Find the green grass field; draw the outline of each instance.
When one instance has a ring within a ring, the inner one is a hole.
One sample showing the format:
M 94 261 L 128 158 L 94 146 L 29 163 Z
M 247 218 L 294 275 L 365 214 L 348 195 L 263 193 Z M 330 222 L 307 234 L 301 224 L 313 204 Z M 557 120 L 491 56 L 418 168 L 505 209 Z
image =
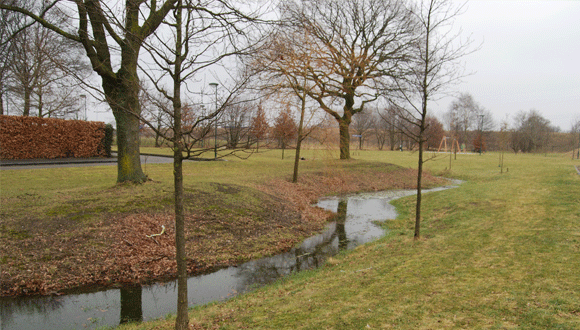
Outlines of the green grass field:
M 580 329 L 580 177 L 573 166 L 580 164 L 561 155 L 505 155 L 505 169 L 502 175 L 498 166 L 498 154 L 491 153 L 482 155 L 458 155 L 449 168 L 449 156 L 442 156 L 425 164 L 433 173 L 466 180 L 459 188 L 425 195 L 423 205 L 423 238 L 419 241 L 412 241 L 414 196 L 394 202 L 400 211 L 399 218 L 384 225 L 391 230 L 387 237 L 331 259 L 322 268 L 288 277 L 275 284 L 225 302 L 194 308 L 189 317 L 194 328 L 225 329 L 544 329 Z M 360 151 L 355 153 L 355 158 L 392 163 L 415 168 L 416 153 Z M 170 316 L 164 320 L 122 327 L 126 329 L 172 329 L 174 319 Z
M 331 259 L 321 269 L 300 273 L 224 303 L 217 303 L 191 309 L 190 320 L 194 328 L 225 329 L 580 329 L 580 177 L 574 168 L 580 162 L 558 154 L 539 155 L 505 154 L 504 173 L 500 173 L 498 153 L 458 155 L 450 164 L 448 154 L 426 162 L 426 168 L 433 174 L 465 180 L 459 188 L 425 195 L 423 201 L 422 240 L 413 241 L 414 196 L 395 201 L 400 213 L 398 218 L 385 224 L 389 231 L 388 236 Z M 26 234 L 6 222 L 16 223 L 46 217 L 73 216 L 80 225 L 99 220 L 99 214 L 154 210 L 171 207 L 172 164 L 144 164 L 144 170 L 153 181 L 143 185 L 116 185 L 114 166 L 33 170 L 6 170 L 0 171 L 3 225 L 0 237 L 22 240 Z M 290 179 L 294 155 L 287 149 L 284 161 L 279 150 L 273 150 L 242 160 L 231 158 L 224 162 L 189 162 L 184 165 L 185 187 L 201 187 L 210 182 L 248 186 L 265 183 L 274 178 Z M 378 161 L 416 169 L 417 154 L 406 152 L 353 151 L 354 162 L 336 161 L 337 151 L 304 150 L 300 173 L 332 172 L 337 168 L 347 172 L 351 166 L 373 167 Z M 163 320 L 122 326 L 121 329 L 172 329 L 174 320 L 171 315 Z

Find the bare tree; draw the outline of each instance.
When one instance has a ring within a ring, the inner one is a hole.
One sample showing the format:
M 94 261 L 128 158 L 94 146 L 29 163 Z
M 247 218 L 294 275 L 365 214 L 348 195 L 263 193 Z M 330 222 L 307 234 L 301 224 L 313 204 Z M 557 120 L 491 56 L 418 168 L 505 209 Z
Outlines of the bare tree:
M 381 109 L 377 109 L 377 111 L 372 113 L 373 118 L 374 116 L 372 130 L 379 150 L 383 150 L 388 139 L 389 138 L 388 123 L 383 120 L 380 114 Z
M 118 170 L 117 181 L 143 182 L 146 178 L 141 167 L 139 145 L 139 128 L 141 111 L 138 94 L 140 89 L 139 78 L 137 74 L 138 56 L 144 41 L 155 32 L 165 17 L 177 2 L 177 0 L 151 1 L 127 1 L 115 7 L 98 0 L 76 0 L 72 6 L 69 1 L 52 0 L 43 2 L 43 6 L 34 9 L 30 9 L 15 4 L 0 2 L 0 9 L 18 12 L 37 22 L 47 28 L 74 42 L 82 44 L 93 70 L 101 77 L 103 93 L 116 119 L 118 156 Z M 75 18 L 65 22 L 54 20 L 50 13 L 60 12 Z M 117 10 L 123 15 L 120 19 Z M 200 9 L 205 4 L 200 4 Z
M 355 134 L 359 140 L 359 144 L 358 149 L 362 150 L 363 141 L 365 140 L 370 130 L 374 125 L 374 118 L 373 114 L 377 112 L 375 109 L 369 108 L 368 111 L 362 112 L 357 115 L 353 117 L 351 125 Z
M 277 118 L 276 116 L 275 123 L 273 129 L 273 134 L 275 139 L 277 139 L 279 147 L 282 148 L 282 159 L 284 159 L 284 152 L 290 141 L 296 137 L 297 133 L 297 127 L 295 122 L 289 105 L 282 109 Z
M 31 109 L 36 109 L 37 117 L 66 117 L 79 112 L 80 95 L 83 91 L 76 82 L 77 77 L 87 78 L 90 73 L 89 67 L 82 56 L 82 49 L 79 44 L 72 43 L 65 38 L 50 30 L 39 25 L 34 25 L 13 35 L 10 68 L 10 88 L 14 95 L 22 100 L 21 114 L 25 116 L 32 115 Z M 60 20 L 66 20 L 65 16 Z
M 242 140 L 249 138 L 250 122 L 253 115 L 253 104 L 249 102 L 234 102 L 223 110 L 222 120 L 226 137 L 226 147 L 230 149 L 235 149 Z
M 431 115 L 427 115 L 426 120 L 425 141 L 425 149 L 428 150 L 432 148 L 437 148 L 440 144 L 445 135 L 445 130 L 444 132 L 443 124 L 435 117 Z
M 19 29 L 23 27 L 23 18 L 17 13 L 5 10 L 0 10 L 0 115 L 5 114 L 5 99 L 8 106 L 8 99 L 5 97 L 8 95 L 10 78 L 9 71 L 12 64 L 12 58 L 14 47 L 14 36 Z M 3 0 L 13 5 L 22 5 L 22 1 L 14 0 L 10 2 Z
M 401 96 L 405 102 L 401 109 L 407 108 L 411 117 L 403 117 L 411 126 L 406 129 L 406 134 L 418 143 L 418 159 L 417 192 L 414 239 L 420 238 L 423 165 L 425 161 L 423 155 L 426 139 L 428 108 L 428 102 L 439 95 L 452 84 L 458 81 L 462 75 L 457 62 L 469 52 L 470 43 L 458 42 L 458 34 L 452 34 L 449 26 L 459 13 L 462 7 L 455 7 L 450 0 L 425 0 L 419 2 L 414 10 L 414 17 L 420 29 L 421 35 L 419 42 L 415 43 L 415 60 L 409 68 L 412 73 L 404 80 L 399 80 Z
M 304 90 L 309 97 L 317 102 L 320 108 L 332 116 L 338 123 L 340 134 L 340 159 L 350 159 L 349 147 L 350 141 L 349 127 L 353 116 L 363 111 L 368 103 L 375 101 L 378 97 L 375 91 L 378 85 L 389 86 L 393 78 L 400 75 L 401 63 L 408 59 L 408 52 L 415 37 L 410 14 L 402 1 L 396 0 L 340 1 L 322 0 L 300 2 L 286 1 L 283 7 L 283 17 L 288 17 L 299 34 L 305 35 L 312 50 L 306 70 L 301 66 L 293 66 L 288 62 L 299 56 L 278 56 L 278 62 L 282 68 L 296 68 L 292 75 L 299 77 L 305 77 L 308 82 L 304 88 L 301 81 L 295 84 L 296 89 Z M 295 52 L 296 48 L 286 47 L 285 51 L 290 53 Z M 282 37 L 279 43 L 287 44 Z
M 467 93 L 461 93 L 450 105 L 448 110 L 444 115 L 449 129 L 457 139 L 460 144 L 469 142 L 468 131 L 477 127 L 477 117 L 480 110 L 480 106 L 473 98 L 471 94 Z
M 312 89 L 314 85 L 307 80 L 308 69 L 311 65 L 314 54 L 318 51 L 314 45 L 315 43 L 306 31 L 291 24 L 285 18 L 275 31 L 273 31 L 267 43 L 262 47 L 261 51 L 255 54 L 252 66 L 265 78 L 261 80 L 261 89 L 280 97 L 294 96 L 298 99 L 300 115 L 297 128 L 296 147 L 292 182 L 297 183 L 302 142 L 312 131 L 306 128 L 314 117 L 312 112 L 310 118 L 306 118 L 307 104 L 307 91 Z M 310 125 L 311 129 L 316 125 Z
M 571 140 L 570 138 L 572 149 L 572 159 L 574 159 L 574 149 L 576 148 L 578 149 L 576 155 L 577 159 L 580 159 L 580 116 L 572 125 L 570 132 Z
M 194 148 L 194 145 L 204 136 L 195 136 L 198 127 L 209 121 L 217 125 L 218 116 L 230 105 L 236 94 L 247 81 L 247 77 L 243 76 L 240 82 L 232 88 L 220 107 L 216 106 L 213 112 L 196 114 L 193 107 L 183 102 L 182 89 L 199 74 L 206 72 L 208 68 L 220 64 L 226 58 L 242 55 L 250 49 L 251 43 L 244 42 L 244 49 L 239 46 L 250 37 L 244 31 L 254 19 L 226 2 L 213 2 L 203 3 L 192 0 L 178 0 L 174 7 L 170 8 L 172 15 L 168 15 L 162 22 L 170 29 L 169 33 L 156 33 L 151 41 L 145 44 L 153 63 L 142 71 L 151 81 L 156 91 L 172 103 L 171 109 L 167 108 L 169 121 L 169 130 L 161 132 L 141 115 L 138 120 L 143 121 L 159 134 L 172 143 L 174 153 L 173 158 L 175 214 L 175 235 L 178 287 L 176 329 L 188 329 L 187 266 L 187 257 L 185 247 L 185 215 L 183 189 L 183 172 L 182 163 L 184 159 L 193 157 L 207 151 Z M 166 78 L 170 78 L 171 86 L 165 86 Z
M 549 121 L 545 118 L 536 110 L 533 109 L 527 112 L 519 111 L 515 118 L 515 127 L 512 133 L 511 143 L 513 151 L 517 153 L 519 151 L 528 153 L 536 151 L 540 151 L 547 146 L 550 139 L 551 134 L 554 130 Z
M 147 123 L 154 127 L 153 132 L 155 136 L 155 147 L 159 147 L 163 144 L 164 138 L 167 134 L 167 130 L 172 126 L 169 114 L 171 113 L 171 102 L 163 95 L 153 90 L 149 90 L 145 87 L 142 87 L 142 91 L 140 93 L 140 103 L 142 107 L 142 116 Z
M 508 150 L 509 138 L 509 132 L 508 125 L 509 127 L 507 120 L 503 120 L 500 125 L 499 138 L 499 146 L 500 150 L 499 161 L 500 173 L 503 173 L 504 169 L 504 153 Z
M 250 132 L 251 136 L 255 139 L 256 143 L 256 149 L 258 152 L 259 146 L 259 142 L 265 138 L 270 128 L 265 115 L 265 112 L 261 103 L 258 106 L 257 112 L 251 121 Z
M 394 150 L 396 146 L 401 146 L 401 132 L 402 130 L 400 126 L 402 122 L 400 118 L 400 114 L 396 107 L 391 105 L 386 108 L 382 109 L 377 112 L 380 119 L 375 123 L 380 127 L 380 131 L 384 131 L 388 136 L 390 150 Z M 397 136 L 399 136 L 399 143 L 397 143 Z

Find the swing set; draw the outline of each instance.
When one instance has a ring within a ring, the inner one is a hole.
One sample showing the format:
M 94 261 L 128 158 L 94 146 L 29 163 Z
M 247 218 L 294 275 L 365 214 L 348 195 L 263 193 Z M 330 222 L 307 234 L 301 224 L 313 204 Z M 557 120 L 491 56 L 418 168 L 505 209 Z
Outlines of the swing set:
M 449 137 L 445 136 L 447 137 L 443 137 L 440 143 L 440 145 L 437 152 L 441 152 L 441 149 L 444 148 L 444 150 L 445 154 L 448 150 L 448 146 L 447 141 L 448 139 L 452 139 L 452 142 L 451 142 L 449 147 L 451 152 L 455 153 L 459 151 L 461 152 L 462 151 L 459 146 L 457 139 L 454 138 L 456 137 Z

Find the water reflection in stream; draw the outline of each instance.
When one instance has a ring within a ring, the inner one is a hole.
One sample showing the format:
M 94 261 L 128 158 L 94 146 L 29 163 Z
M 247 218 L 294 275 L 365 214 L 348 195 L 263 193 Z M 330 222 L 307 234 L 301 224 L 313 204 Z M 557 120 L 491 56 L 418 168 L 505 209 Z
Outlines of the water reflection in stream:
M 320 200 L 317 206 L 337 213 L 335 222 L 331 223 L 323 233 L 307 239 L 300 245 L 288 252 L 280 255 L 248 262 L 236 267 L 225 268 L 210 274 L 191 277 L 188 283 L 188 294 L 190 307 L 229 298 L 259 286 L 270 283 L 281 277 L 297 271 L 315 268 L 321 266 L 326 258 L 346 249 L 350 249 L 383 236 L 385 231 L 373 222 L 396 218 L 396 209 L 389 203 L 394 199 L 414 194 L 414 191 L 406 190 L 353 195 L 345 198 L 329 198 Z M 130 321 L 145 321 L 159 318 L 176 311 L 176 282 L 170 282 L 141 287 L 130 287 L 71 295 L 27 298 L 0 298 L 0 330 L 20 329 L 92 329 L 102 326 L 113 326 Z M 426 191 L 437 191 L 450 187 L 443 187 Z

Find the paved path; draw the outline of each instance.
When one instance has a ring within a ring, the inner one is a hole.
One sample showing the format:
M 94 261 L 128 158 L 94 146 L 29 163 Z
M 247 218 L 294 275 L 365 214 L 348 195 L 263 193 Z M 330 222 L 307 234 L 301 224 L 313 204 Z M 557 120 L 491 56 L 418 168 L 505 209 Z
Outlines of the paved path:
M 14 160 L 0 160 L 0 170 L 31 169 L 53 168 L 58 167 L 73 167 L 98 166 L 117 165 L 117 160 L 116 156 L 111 158 L 71 158 L 49 159 Z M 173 163 L 173 158 L 169 156 L 141 155 L 141 165 L 149 164 L 170 163 Z

